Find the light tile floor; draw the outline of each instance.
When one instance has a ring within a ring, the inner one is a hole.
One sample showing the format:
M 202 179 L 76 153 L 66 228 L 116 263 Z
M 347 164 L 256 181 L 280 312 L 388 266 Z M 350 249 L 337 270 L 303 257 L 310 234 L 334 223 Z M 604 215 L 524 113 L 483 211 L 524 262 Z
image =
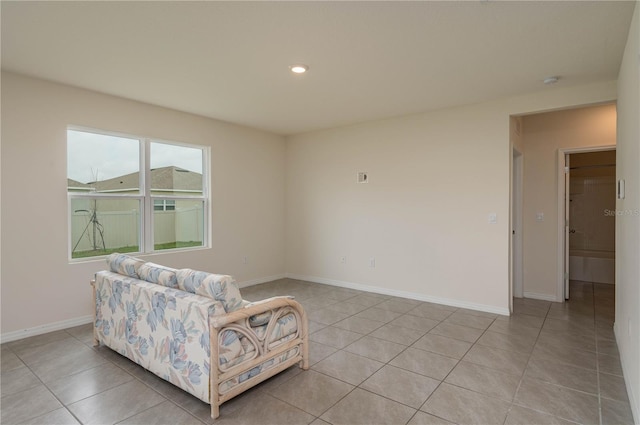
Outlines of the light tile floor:
M 307 309 L 311 322 L 310 371 L 302 371 L 295 366 L 223 405 L 218 424 L 511 424 L 629 424 L 633 422 L 612 327 L 614 315 L 614 286 L 572 281 L 571 301 L 564 304 L 528 299 L 514 299 L 514 315 L 509 317 L 287 279 L 242 289 L 245 299 L 256 300 L 276 295 L 294 295 Z M 209 406 L 104 347 L 93 348 L 90 324 L 8 343 L 1 345 L 1 424 L 194 424 L 211 423 Z

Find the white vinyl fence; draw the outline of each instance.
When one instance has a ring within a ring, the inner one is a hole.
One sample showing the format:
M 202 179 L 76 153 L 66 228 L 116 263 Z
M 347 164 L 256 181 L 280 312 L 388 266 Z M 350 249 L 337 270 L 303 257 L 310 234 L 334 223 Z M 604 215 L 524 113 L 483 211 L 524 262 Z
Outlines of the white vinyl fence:
M 139 233 L 140 213 L 137 209 L 129 211 L 96 211 L 96 221 L 91 221 L 91 212 L 73 212 L 71 219 L 72 234 L 71 249 L 75 247 L 74 252 L 93 250 L 95 245 L 98 249 L 103 249 L 103 239 L 106 249 L 130 246 L 139 246 Z M 159 244 L 180 241 L 186 242 L 191 241 L 203 241 L 203 212 L 201 208 L 192 207 L 171 211 L 154 211 L 154 243 Z
M 203 213 L 202 208 L 196 207 L 183 208 L 173 211 L 158 211 L 154 212 L 154 243 L 157 244 L 179 241 L 203 241 Z

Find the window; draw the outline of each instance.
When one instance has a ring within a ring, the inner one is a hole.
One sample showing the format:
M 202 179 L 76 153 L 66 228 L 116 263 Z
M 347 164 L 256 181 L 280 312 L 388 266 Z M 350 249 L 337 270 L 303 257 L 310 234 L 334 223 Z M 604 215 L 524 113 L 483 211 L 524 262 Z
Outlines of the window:
M 113 252 L 147 253 L 170 249 L 186 249 L 207 246 L 208 212 L 209 201 L 207 188 L 208 162 L 208 149 L 202 147 L 80 129 L 67 129 L 67 181 L 69 204 L 70 258 L 74 259 L 106 255 Z
M 165 199 L 161 200 L 159 199 L 154 199 L 154 211 L 174 211 L 175 209 L 175 200 L 171 200 Z

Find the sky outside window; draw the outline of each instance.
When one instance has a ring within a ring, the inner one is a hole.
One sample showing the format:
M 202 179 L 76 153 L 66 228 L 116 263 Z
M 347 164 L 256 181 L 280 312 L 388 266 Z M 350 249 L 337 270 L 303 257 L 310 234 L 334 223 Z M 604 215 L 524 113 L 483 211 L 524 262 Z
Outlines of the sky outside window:
M 82 183 L 86 183 L 105 180 L 133 173 L 139 172 L 139 161 L 140 140 L 116 136 L 92 133 L 81 131 L 68 130 L 67 141 L 67 177 Z M 201 174 L 202 170 L 203 153 L 202 149 L 152 142 L 151 147 L 151 169 L 173 166 Z

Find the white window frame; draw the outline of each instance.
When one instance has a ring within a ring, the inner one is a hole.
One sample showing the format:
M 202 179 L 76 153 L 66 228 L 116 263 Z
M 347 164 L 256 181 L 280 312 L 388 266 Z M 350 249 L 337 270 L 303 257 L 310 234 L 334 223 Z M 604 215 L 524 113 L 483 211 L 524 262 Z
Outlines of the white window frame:
M 139 243 L 139 251 L 128 253 L 134 255 L 208 249 L 211 247 L 211 226 L 210 189 L 209 180 L 211 163 L 210 158 L 210 147 L 206 146 L 139 136 L 78 126 L 68 126 L 66 130 L 91 133 L 95 134 L 133 139 L 139 142 L 139 156 L 140 160 L 139 169 L 139 194 L 132 194 L 96 193 L 71 192 L 67 190 L 68 206 L 68 226 L 67 230 L 68 242 L 68 262 L 80 262 L 104 259 L 107 255 L 102 255 L 79 258 L 72 258 L 73 243 L 71 234 L 72 200 L 77 199 L 105 199 L 121 199 L 138 200 L 140 204 L 140 218 L 138 239 Z M 195 193 L 191 195 L 177 195 L 173 193 L 167 196 L 151 194 L 150 162 L 151 158 L 151 143 L 159 143 L 202 150 L 202 194 Z M 154 202 L 157 199 L 178 201 L 183 200 L 200 200 L 203 204 L 203 244 L 199 246 L 155 250 L 153 238 L 154 230 Z

